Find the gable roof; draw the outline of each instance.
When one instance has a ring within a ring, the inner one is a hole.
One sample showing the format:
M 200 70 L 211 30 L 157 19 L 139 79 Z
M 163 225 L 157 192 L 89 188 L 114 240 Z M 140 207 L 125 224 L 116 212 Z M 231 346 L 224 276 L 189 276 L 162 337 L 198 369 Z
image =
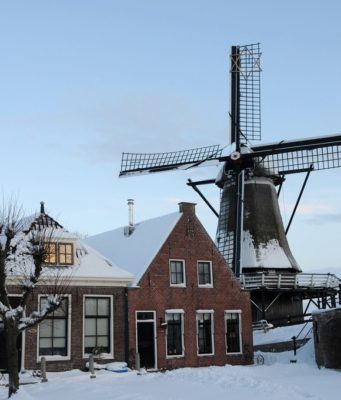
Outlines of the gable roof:
M 131 272 L 134 276 L 133 284 L 136 285 L 159 251 L 181 217 L 182 212 L 176 212 L 159 217 L 147 220 L 134 225 L 133 227 L 123 227 L 86 238 L 85 243 L 91 245 L 102 254 L 119 266 Z M 130 229 L 133 231 L 128 236 L 127 232 Z

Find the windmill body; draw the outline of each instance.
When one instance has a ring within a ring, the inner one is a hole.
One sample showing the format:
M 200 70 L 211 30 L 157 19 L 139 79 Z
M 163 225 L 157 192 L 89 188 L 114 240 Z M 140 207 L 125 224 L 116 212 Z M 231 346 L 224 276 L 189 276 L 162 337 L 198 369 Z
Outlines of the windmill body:
M 231 140 L 234 151 L 227 155 L 223 155 L 223 148 L 217 145 L 174 152 L 160 153 L 123 153 L 120 176 L 128 176 L 180 169 L 188 169 L 214 163 L 221 163 L 222 167 L 217 179 L 194 182 L 189 180 L 188 185 L 195 189 L 218 217 L 216 245 L 241 282 L 245 290 L 250 290 L 254 321 L 267 318 L 275 322 L 295 315 L 302 318 L 303 313 L 302 299 L 308 299 L 323 307 L 335 305 L 335 296 L 339 294 L 340 282 L 337 278 L 327 274 L 316 276 L 302 272 L 290 249 L 281 216 L 278 201 L 278 195 L 286 176 L 295 173 L 307 173 L 299 199 L 311 171 L 341 167 L 341 135 L 327 136 L 260 145 L 250 144 L 255 140 L 260 140 L 261 121 L 260 114 L 260 56 L 259 43 L 246 46 L 233 46 L 231 52 Z M 216 212 L 197 186 L 214 183 L 221 189 L 220 213 Z

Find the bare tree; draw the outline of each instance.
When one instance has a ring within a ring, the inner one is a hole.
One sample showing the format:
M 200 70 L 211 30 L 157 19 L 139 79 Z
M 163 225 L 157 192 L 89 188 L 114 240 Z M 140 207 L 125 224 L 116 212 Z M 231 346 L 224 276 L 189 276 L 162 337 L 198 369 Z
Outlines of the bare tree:
M 22 210 L 12 201 L 0 209 L 0 316 L 3 321 L 8 363 L 9 385 L 8 398 L 19 390 L 19 373 L 17 341 L 21 332 L 38 324 L 59 307 L 68 282 L 66 271 L 61 269 L 46 267 L 45 262 L 48 250 L 48 244 L 53 241 L 54 228 L 53 224 L 45 223 L 41 218 L 42 214 L 39 214 L 40 220 L 30 217 L 23 218 Z M 25 315 L 26 307 L 35 291 L 45 294 L 47 298 L 45 308 L 32 311 L 29 315 Z M 11 305 L 9 293 L 14 290 L 18 294 L 19 302 L 15 306 Z

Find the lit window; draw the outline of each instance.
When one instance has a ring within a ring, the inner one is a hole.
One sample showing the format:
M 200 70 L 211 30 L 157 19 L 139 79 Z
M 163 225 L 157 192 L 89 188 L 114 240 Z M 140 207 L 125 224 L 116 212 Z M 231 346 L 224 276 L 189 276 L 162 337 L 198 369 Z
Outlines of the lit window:
M 213 348 L 213 317 L 212 312 L 197 312 L 197 337 L 198 355 L 211 355 L 214 353 Z
M 205 261 L 199 261 L 197 265 L 198 271 L 198 285 L 201 286 L 212 286 L 212 268 L 211 262 Z
M 61 304 L 57 310 L 47 316 L 39 325 L 39 356 L 67 356 L 68 342 L 68 318 L 69 314 L 68 309 L 68 298 L 64 298 L 61 303 Z M 43 296 L 40 300 L 40 309 L 41 311 L 47 306 L 47 298 Z
M 91 353 L 111 353 L 111 342 L 110 338 L 111 330 L 110 328 L 111 324 L 111 299 L 108 297 L 85 297 L 85 321 L 84 344 L 84 353 L 88 354 Z
M 56 264 L 57 260 L 57 248 L 56 243 L 46 243 L 45 246 L 45 258 L 44 262 L 49 265 L 54 264 Z
M 226 353 L 241 353 L 241 321 L 240 317 L 241 315 L 240 311 L 225 311 L 225 324 L 226 346 Z
M 64 265 L 72 265 L 73 263 L 73 245 L 70 243 L 59 243 L 58 246 L 58 252 L 59 260 L 59 264 Z
M 170 263 L 170 284 L 173 285 L 185 286 L 185 273 L 184 262 L 180 260 L 171 260 Z
M 183 356 L 183 314 L 175 312 L 166 313 L 167 331 L 166 330 L 167 342 L 167 356 Z

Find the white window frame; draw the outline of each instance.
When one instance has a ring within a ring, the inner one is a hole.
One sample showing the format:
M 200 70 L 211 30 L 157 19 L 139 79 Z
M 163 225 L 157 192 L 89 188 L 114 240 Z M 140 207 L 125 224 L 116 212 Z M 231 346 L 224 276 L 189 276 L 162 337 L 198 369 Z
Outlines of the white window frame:
M 170 286 L 173 287 L 186 287 L 186 271 L 185 260 L 183 259 L 170 259 L 169 262 L 169 278 Z M 172 283 L 171 280 L 171 263 L 174 262 L 181 262 L 183 266 L 183 282 L 178 284 L 176 283 Z
M 71 360 L 71 314 L 72 308 L 71 301 L 72 299 L 71 294 L 67 294 L 62 297 L 68 299 L 68 312 L 67 325 L 68 323 L 67 332 L 67 354 L 66 356 L 54 355 L 39 355 L 39 348 L 40 328 L 40 324 L 38 324 L 37 333 L 37 362 L 40 362 L 42 357 L 45 357 L 46 362 L 47 361 L 60 361 Z M 38 310 L 40 310 L 40 302 L 41 298 L 45 298 L 49 296 L 43 294 L 39 294 L 38 297 Z
M 213 288 L 213 274 L 212 265 L 212 261 L 206 260 L 198 260 L 197 263 L 197 275 L 198 287 L 203 288 Z M 200 284 L 199 281 L 199 263 L 208 263 L 210 267 L 210 274 L 211 282 L 207 284 Z
M 87 295 L 83 295 L 83 321 L 82 344 L 82 349 L 83 359 L 85 358 L 89 358 L 90 354 L 91 353 L 85 353 L 85 315 L 85 308 L 86 298 L 109 298 L 110 300 L 110 320 L 109 324 L 110 330 L 110 336 L 109 336 L 111 352 L 109 353 L 102 353 L 101 355 L 101 359 L 113 359 L 114 357 L 114 316 L 113 299 L 113 295 L 93 294 L 85 294 Z
M 184 339 L 184 310 L 182 309 L 171 309 L 169 310 L 165 310 L 165 321 L 167 324 L 167 315 L 174 314 L 180 314 L 181 320 L 181 342 L 182 352 L 181 354 L 173 355 L 168 355 L 167 348 L 168 348 L 167 344 L 168 328 L 168 324 L 166 328 L 165 341 L 165 347 L 166 359 L 183 358 L 185 354 Z
M 215 354 L 215 350 L 214 337 L 215 337 L 214 330 L 214 310 L 196 310 L 196 327 L 197 347 L 197 356 L 199 357 L 212 356 Z M 212 348 L 212 352 L 210 353 L 199 353 L 199 328 L 198 324 L 199 320 L 199 314 L 211 314 L 211 336 Z
M 225 342 L 225 349 L 226 355 L 239 355 L 243 353 L 242 348 L 243 350 L 242 335 L 242 320 L 241 315 L 242 317 L 242 311 L 240 310 L 224 310 L 224 322 Z M 227 314 L 238 314 L 239 322 L 239 335 L 240 351 L 238 352 L 228 352 L 227 349 L 227 328 L 226 324 L 227 318 Z

